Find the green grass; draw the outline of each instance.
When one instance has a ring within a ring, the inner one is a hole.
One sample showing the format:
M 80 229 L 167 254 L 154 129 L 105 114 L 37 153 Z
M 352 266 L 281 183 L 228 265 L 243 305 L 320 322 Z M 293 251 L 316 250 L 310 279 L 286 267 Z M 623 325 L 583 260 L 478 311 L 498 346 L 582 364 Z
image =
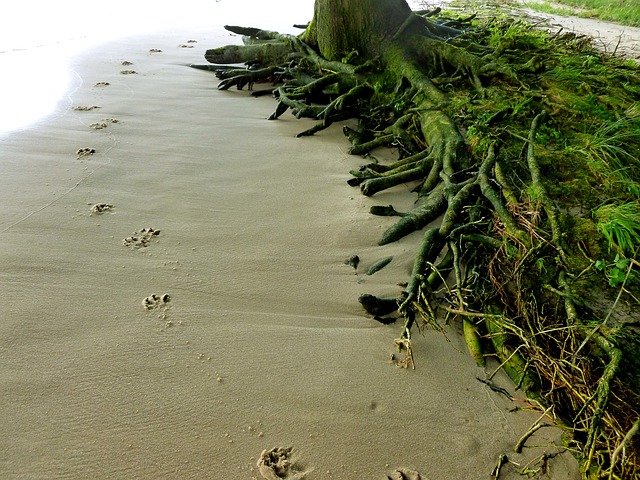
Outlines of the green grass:
M 536 11 L 549 14 L 563 16 L 578 16 L 579 12 L 573 8 L 560 6 L 557 4 L 552 4 L 547 1 L 531 1 L 524 4 L 524 5 L 529 8 Z
M 560 15 L 574 15 L 591 18 L 597 18 L 631 26 L 640 26 L 640 1 L 636 0 L 555 0 L 552 2 L 545 0 L 528 2 L 526 6 L 537 11 Z
M 611 193 L 616 193 L 633 197 L 640 197 L 640 185 L 637 181 L 640 162 L 635 155 L 636 148 L 640 143 L 640 128 L 631 120 L 624 119 L 609 123 L 605 123 L 592 134 L 580 134 L 580 146 L 569 146 L 564 152 L 571 153 L 579 153 L 594 176 L 602 182 L 602 187 L 606 188 Z
M 636 202 L 631 202 L 617 205 L 613 204 L 602 206 L 595 211 L 594 215 L 597 221 L 597 228 L 601 232 L 608 242 L 610 248 L 615 245 L 624 253 L 632 254 L 640 245 L 640 203 Z

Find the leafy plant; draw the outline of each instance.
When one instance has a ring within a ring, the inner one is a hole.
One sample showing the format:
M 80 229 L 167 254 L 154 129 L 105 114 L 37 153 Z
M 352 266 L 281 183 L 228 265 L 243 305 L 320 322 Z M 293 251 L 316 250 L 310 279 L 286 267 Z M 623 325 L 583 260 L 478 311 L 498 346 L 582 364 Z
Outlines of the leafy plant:
M 536 141 L 542 145 L 547 145 L 553 142 L 562 142 L 563 139 L 560 131 L 552 126 L 546 124 L 541 126 L 536 133 Z
M 626 279 L 633 280 L 633 275 L 629 274 L 627 278 L 630 261 L 628 258 L 617 254 L 613 263 L 609 264 L 603 260 L 596 261 L 594 266 L 597 271 L 605 272 L 608 279 L 608 282 L 611 287 L 617 287 L 624 283 Z

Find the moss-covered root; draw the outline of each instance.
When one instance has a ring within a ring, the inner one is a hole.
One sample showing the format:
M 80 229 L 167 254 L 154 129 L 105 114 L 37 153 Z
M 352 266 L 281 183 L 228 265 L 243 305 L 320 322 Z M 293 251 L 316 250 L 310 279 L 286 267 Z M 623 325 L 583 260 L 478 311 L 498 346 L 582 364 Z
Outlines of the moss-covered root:
M 529 235 L 519 226 L 511 214 L 500 196 L 491 186 L 489 178 L 488 171 L 483 170 L 479 172 L 477 182 L 480 188 L 482 194 L 489 202 L 492 206 L 495 213 L 504 227 L 505 231 L 513 238 L 525 245 L 531 244 Z
M 596 391 L 596 405 L 589 428 L 587 441 L 585 445 L 585 450 L 587 453 L 587 457 L 584 468 L 585 472 L 589 471 L 595 451 L 597 438 L 600 434 L 602 427 L 602 419 L 609 402 L 611 391 L 611 385 L 617 374 L 620 368 L 622 360 L 622 351 L 611 344 L 607 339 L 600 335 L 593 336 L 600 348 L 603 348 L 609 357 L 609 361 L 605 368 L 602 376 L 599 381 Z
M 316 118 L 323 109 L 323 106 L 306 104 L 306 93 L 296 93 L 288 92 L 285 87 L 279 87 L 274 91 L 274 95 L 278 98 L 278 103 L 274 112 L 268 119 L 271 120 L 275 120 L 281 116 L 289 107 L 297 118 L 307 117 L 305 118 Z
M 539 114 L 533 119 L 528 138 L 527 159 L 529 170 L 531 175 L 532 185 L 535 193 L 541 200 L 551 228 L 553 244 L 563 259 L 567 260 L 561 243 L 562 239 L 562 233 L 559 222 L 557 208 L 549 195 L 543 180 L 542 174 L 535 154 L 535 141 L 537 129 L 540 121 L 545 114 Z
M 407 316 L 412 308 L 412 303 L 418 299 L 418 291 L 422 283 L 422 279 L 430 269 L 430 265 L 434 262 L 438 254 L 446 244 L 446 239 L 441 236 L 439 227 L 431 227 L 425 231 L 422 242 L 416 256 L 412 272 L 405 291 L 404 299 L 399 308 L 400 313 Z
M 623 357 L 622 351 L 613 343 L 598 331 L 599 327 L 595 329 L 589 329 L 580 318 L 573 300 L 574 296 L 564 270 L 559 273 L 558 283 L 564 294 L 564 304 L 568 324 L 576 326 L 585 336 L 585 342 L 590 341 L 594 343 L 598 349 L 608 357 L 608 362 L 598 383 L 594 397 L 587 401 L 583 407 L 582 411 L 586 410 L 590 403 L 595 399 L 595 407 L 587 434 L 587 440 L 584 447 L 586 456 L 583 468 L 585 473 L 589 472 L 595 453 L 597 441 L 602 429 L 602 420 L 609 403 L 611 392 L 611 386 L 622 365 Z
M 347 105 L 356 104 L 371 97 L 374 92 L 373 88 L 366 84 L 354 86 L 347 92 L 339 96 L 334 100 L 319 114 L 319 118 L 321 118 L 325 127 L 329 122 L 329 120 L 334 113 L 342 111 Z
M 465 318 L 463 320 L 463 335 L 470 354 L 478 366 L 484 367 L 486 363 L 483 351 L 481 337 L 477 331 L 477 327 L 472 320 Z
M 552 406 L 546 409 L 542 414 L 532 425 L 529 429 L 520 439 L 516 444 L 514 448 L 514 453 L 521 453 L 527 440 L 532 436 L 540 429 L 544 427 L 552 425 L 548 423 L 542 423 L 543 421 L 549 414 L 553 408 Z
M 428 224 L 436 219 L 445 211 L 447 204 L 444 195 L 444 185 L 442 183 L 431 192 L 421 205 L 402 216 L 398 222 L 385 231 L 379 241 L 379 245 L 385 245 L 394 242 L 407 235 L 423 228 Z
M 255 45 L 230 45 L 214 49 L 210 49 L 205 52 L 205 58 L 209 63 L 218 64 L 257 63 L 263 65 L 283 64 L 291 52 L 291 47 L 284 43 L 266 43 Z
M 404 298 L 399 309 L 400 313 L 406 316 L 409 324 L 412 320 L 409 311 L 413 309 L 412 303 L 419 299 L 418 293 L 423 280 L 435 262 L 438 255 L 443 249 L 457 225 L 460 216 L 470 197 L 476 188 L 478 181 L 477 177 L 457 184 L 451 183 L 451 178 L 448 174 L 448 167 L 443 165 L 442 175 L 443 180 L 431 193 L 427 199 L 428 200 L 441 189 L 440 195 L 444 198 L 443 202 L 446 206 L 440 227 L 433 227 L 426 230 L 420 247 L 415 260 L 413 270 L 405 291 Z M 490 170 L 495 160 L 495 152 L 492 145 L 479 170 L 480 173 Z M 410 223 L 412 216 L 402 217 L 398 224 Z
M 394 312 L 399 309 L 399 304 L 407 298 L 403 295 L 396 297 L 379 297 L 369 294 L 363 294 L 358 299 L 367 312 L 377 317 L 380 317 Z M 440 261 L 432 270 L 432 271 L 423 281 L 426 288 L 434 289 L 441 285 L 453 267 L 453 253 L 449 250 Z
M 376 178 L 380 176 L 391 175 L 415 168 L 419 162 L 426 160 L 431 164 L 433 164 L 433 160 L 429 155 L 429 151 L 425 149 L 415 154 L 398 160 L 389 164 L 375 163 L 377 162 L 371 163 L 361 166 L 359 170 L 351 170 L 350 173 L 355 177 L 365 179 L 372 178 Z
M 509 342 L 509 337 L 504 327 L 500 324 L 506 319 L 494 315 L 493 318 L 485 317 L 485 324 L 494 349 L 503 369 L 514 383 L 518 387 L 529 396 L 534 396 L 539 389 L 538 383 L 532 375 L 528 368 L 528 365 L 524 357 L 517 348 L 513 349 Z
M 414 168 L 408 169 L 389 175 L 382 175 L 375 178 L 365 180 L 360 184 L 361 191 L 365 196 L 369 196 L 397 185 L 423 179 L 429 171 L 431 166 L 429 160 L 423 160 L 425 161 L 418 162 Z
M 235 85 L 239 91 L 246 85 L 247 85 L 250 91 L 254 83 L 261 81 L 274 76 L 278 72 L 279 68 L 277 67 L 268 67 L 263 69 L 251 70 L 246 70 L 238 74 L 222 80 L 218 86 L 218 90 L 227 90 Z

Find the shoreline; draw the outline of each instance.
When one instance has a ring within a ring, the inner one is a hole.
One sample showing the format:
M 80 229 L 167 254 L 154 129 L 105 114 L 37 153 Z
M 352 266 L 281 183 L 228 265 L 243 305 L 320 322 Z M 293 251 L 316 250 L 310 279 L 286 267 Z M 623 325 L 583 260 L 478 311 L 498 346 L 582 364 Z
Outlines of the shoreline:
M 52 5 L 41 0 L 26 0 L 13 6 L 0 20 L 0 69 L 5 73 L 0 79 L 0 103 L 3 107 L 3 116 L 0 120 L 0 138 L 8 132 L 26 129 L 32 123 L 46 117 L 57 108 L 56 103 L 69 90 L 65 85 L 68 69 L 65 64 L 91 50 L 97 51 L 102 44 L 148 35 L 162 36 L 165 32 L 180 30 L 203 31 L 223 31 L 217 19 L 222 19 L 229 23 L 245 21 L 251 24 L 264 22 L 273 29 L 291 33 L 294 21 L 301 23 L 313 14 L 313 0 L 302 0 L 287 7 L 286 14 L 276 14 L 268 4 L 254 0 L 217 1 L 193 0 L 187 5 L 168 4 L 160 5 L 150 0 L 138 0 L 133 4 L 124 0 L 113 0 L 101 6 L 99 13 L 92 7 L 81 0 L 65 0 L 60 4 Z M 32 101 L 37 95 L 37 102 Z
M 185 67 L 202 61 L 204 49 L 223 44 L 229 35 L 188 29 L 109 42 L 72 59 L 72 68 L 83 81 L 53 116 L 2 138 L 3 174 L 0 178 L 0 282 L 4 293 L 0 302 L 0 350 L 5 366 L 0 373 L 1 473 L 2 478 L 217 478 L 263 478 L 255 465 L 263 449 L 293 446 L 293 464 L 306 479 L 384 478 L 398 467 L 420 471 L 422 478 L 487 478 L 503 452 L 522 466 L 539 455 L 561 451 L 558 428 L 544 428 L 531 439 L 522 455 L 511 453 L 515 443 L 539 417 L 538 411 L 509 412 L 515 404 L 475 379 L 485 373 L 474 365 L 459 335 L 452 329 L 448 339 L 431 329 L 415 335 L 416 370 L 397 369 L 390 360 L 398 325 L 384 326 L 366 317 L 356 300 L 361 293 L 394 294 L 401 288 L 396 283 L 412 267 L 410 254 L 420 232 L 383 248 L 375 244 L 381 231 L 394 220 L 368 215 L 371 204 L 407 203 L 403 186 L 368 199 L 346 185 L 347 172 L 361 161 L 346 154 L 348 146 L 338 127 L 301 140 L 294 137 L 309 124 L 287 115 L 275 122 L 265 120 L 276 105 L 270 98 L 250 98 L 246 91 L 219 92 L 213 74 Z M 557 478 L 571 478 L 578 472 L 575 460 L 566 451 L 549 461 Z M 363 275 L 369 265 L 392 254 L 394 262 L 373 276 Z M 354 253 L 363 260 L 357 274 L 343 261 Z M 514 465 L 506 465 L 500 478 L 520 478 Z M 509 380 L 500 372 L 493 381 L 513 393 Z M 99 215 L 90 210 L 97 203 L 113 206 Z M 96 105 L 101 108 L 79 112 L 72 107 Z M 95 153 L 77 158 L 82 148 L 95 149 Z

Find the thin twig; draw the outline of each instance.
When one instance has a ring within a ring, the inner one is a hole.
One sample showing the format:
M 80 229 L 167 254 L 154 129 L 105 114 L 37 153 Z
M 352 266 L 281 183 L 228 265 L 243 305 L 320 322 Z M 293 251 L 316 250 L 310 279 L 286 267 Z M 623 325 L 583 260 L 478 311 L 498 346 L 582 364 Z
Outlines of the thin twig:
M 640 430 L 640 417 L 639 417 L 616 448 L 613 453 L 611 457 L 611 465 L 609 473 L 609 480 L 613 480 L 613 472 L 617 462 L 620 454 L 625 447 Z
M 521 453 L 525 443 L 536 431 L 543 427 L 550 426 L 550 424 L 542 423 L 541 422 L 553 408 L 553 405 L 546 409 L 543 413 L 534 423 L 531 427 L 519 440 L 513 450 L 517 453 Z

